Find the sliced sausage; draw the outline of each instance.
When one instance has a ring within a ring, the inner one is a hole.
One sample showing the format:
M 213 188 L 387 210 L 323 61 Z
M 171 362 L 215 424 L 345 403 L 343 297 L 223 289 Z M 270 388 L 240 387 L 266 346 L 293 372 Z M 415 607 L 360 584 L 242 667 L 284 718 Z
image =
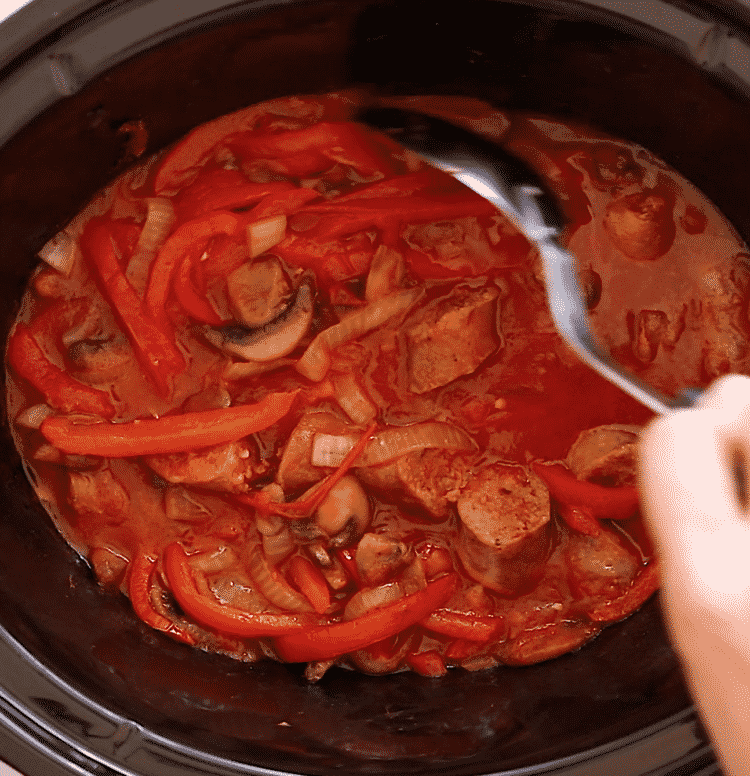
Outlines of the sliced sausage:
M 630 486 L 635 484 L 638 446 L 638 428 L 614 425 L 605 425 L 582 431 L 568 452 L 567 462 L 571 470 L 579 480 L 590 480 L 606 486 Z
M 640 566 L 639 559 L 627 548 L 623 539 L 612 531 L 606 529 L 594 536 L 571 532 L 565 554 L 569 570 L 570 584 L 577 596 L 594 599 L 593 603 L 614 599 L 625 592 L 637 575 Z
M 482 469 L 462 491 L 457 503 L 458 512 L 461 522 L 457 545 L 458 556 L 471 577 L 501 594 L 509 594 L 526 585 L 530 585 L 538 579 L 548 554 L 551 539 L 550 502 L 549 492 L 541 479 L 523 466 L 494 465 Z
M 409 390 L 419 395 L 447 384 L 460 377 L 471 373 L 498 348 L 496 325 L 495 301 L 500 292 L 495 288 L 486 288 L 479 290 L 457 288 L 452 293 L 431 302 L 406 322 L 408 385 Z
M 240 492 L 247 490 L 248 483 L 262 473 L 267 466 L 258 462 L 255 450 L 244 440 L 233 442 L 194 452 L 145 456 L 146 463 L 152 470 L 169 483 L 194 485 L 223 491 Z

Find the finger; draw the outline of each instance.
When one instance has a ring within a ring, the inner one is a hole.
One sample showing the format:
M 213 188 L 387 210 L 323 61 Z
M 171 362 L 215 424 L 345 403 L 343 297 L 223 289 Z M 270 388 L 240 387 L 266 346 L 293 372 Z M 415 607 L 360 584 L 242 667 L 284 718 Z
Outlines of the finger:
M 748 464 L 750 460 L 748 453 L 750 442 L 750 377 L 742 375 L 728 375 L 715 381 L 696 405 L 697 409 L 715 410 L 716 414 L 716 434 L 722 439 L 731 461 L 735 478 L 735 487 L 743 506 L 747 511 L 748 501 Z
M 713 407 L 709 396 L 708 408 L 676 412 L 651 424 L 643 434 L 639 471 L 644 514 L 662 558 L 666 576 L 677 579 L 703 598 L 711 599 L 745 590 L 747 548 L 750 544 L 750 526 L 736 492 L 733 470 L 734 449 L 750 450 L 747 433 L 743 436 L 743 424 L 737 420 L 737 404 L 730 413 L 730 405 L 719 397 Z M 741 411 L 748 402 L 744 400 Z
M 750 377 L 743 375 L 732 374 L 720 378 L 713 382 L 709 388 L 700 398 L 696 404 L 695 409 L 706 409 L 725 410 L 731 413 L 735 418 L 739 418 L 747 414 L 750 409 Z

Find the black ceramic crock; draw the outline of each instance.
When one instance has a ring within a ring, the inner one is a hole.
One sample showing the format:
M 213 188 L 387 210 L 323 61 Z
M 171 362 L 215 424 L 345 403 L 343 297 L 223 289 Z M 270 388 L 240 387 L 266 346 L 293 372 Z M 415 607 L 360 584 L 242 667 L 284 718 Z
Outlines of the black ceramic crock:
M 746 240 L 750 235 L 750 177 L 745 172 L 750 149 L 750 8 L 741 2 L 598 0 L 590 2 L 469 0 L 325 0 L 321 2 L 194 0 L 35 0 L 0 26 L 0 321 L 4 340 L 37 251 L 96 190 L 129 164 L 126 122 L 143 120 L 149 134 L 148 153 L 166 145 L 200 122 L 269 97 L 367 84 L 385 93 L 470 94 L 504 107 L 537 111 L 580 122 L 640 143 L 662 157 L 713 199 Z M 318 685 L 306 685 L 296 669 L 272 663 L 248 666 L 192 650 L 146 628 L 132 614 L 126 599 L 99 590 L 86 565 L 68 549 L 31 493 L 5 423 L 0 436 L 0 756 L 30 776 L 81 774 L 160 776 L 263 774 L 417 775 L 682 776 L 719 773 L 662 630 L 657 599 L 577 653 L 533 667 L 452 673 L 438 680 L 406 674 L 375 678 L 332 669 Z

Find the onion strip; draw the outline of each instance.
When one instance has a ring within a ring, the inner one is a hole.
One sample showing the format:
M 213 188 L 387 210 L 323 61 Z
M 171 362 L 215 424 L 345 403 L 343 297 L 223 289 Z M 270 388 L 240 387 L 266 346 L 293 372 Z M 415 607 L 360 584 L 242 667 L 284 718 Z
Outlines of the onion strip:
M 470 436 L 457 427 L 441 422 L 430 421 L 403 427 L 392 427 L 377 433 L 367 446 L 361 458 L 358 462 L 358 466 L 375 466 L 386 463 L 409 453 L 430 448 L 457 450 L 475 450 L 475 445 Z
M 253 259 L 268 251 L 282 241 L 286 237 L 287 219 L 286 215 L 277 215 L 261 219 L 249 224 L 246 229 L 249 257 Z
M 398 582 L 389 582 L 376 587 L 363 588 L 353 595 L 347 603 L 343 613 L 343 620 L 352 620 L 372 610 L 390 605 L 404 596 L 404 592 Z
M 330 365 L 330 351 L 341 345 L 375 329 L 404 312 L 416 302 L 423 293 L 418 287 L 391 294 L 364 307 L 348 315 L 338 323 L 320 332 L 311 343 L 296 365 L 297 371 L 308 379 L 318 382 L 324 379 Z
M 405 272 L 405 263 L 402 254 L 394 249 L 382 244 L 375 253 L 372 259 L 366 281 L 365 298 L 369 303 L 385 297 L 401 286 Z
M 359 424 L 366 424 L 377 416 L 377 408 L 351 372 L 333 377 L 334 392 L 336 401 L 353 422 Z
M 135 249 L 126 269 L 126 277 L 139 294 L 143 295 L 147 284 L 149 271 L 153 258 L 169 236 L 176 219 L 174 208 L 170 199 L 159 197 L 147 198 L 147 217 L 138 239 Z
M 256 546 L 251 553 L 248 566 L 249 573 L 259 592 L 271 603 L 285 610 L 295 612 L 312 612 L 313 608 L 307 598 L 292 588 L 278 571 L 268 563 L 260 549 Z
M 50 239 L 39 251 L 37 255 L 55 269 L 67 276 L 70 276 L 76 257 L 76 243 L 67 232 L 63 230 Z

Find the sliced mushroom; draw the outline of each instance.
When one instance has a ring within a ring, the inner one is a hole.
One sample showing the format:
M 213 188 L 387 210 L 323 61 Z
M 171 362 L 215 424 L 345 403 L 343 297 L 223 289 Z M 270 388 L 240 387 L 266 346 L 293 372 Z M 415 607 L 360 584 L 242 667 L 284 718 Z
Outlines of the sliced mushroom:
M 328 536 L 338 538 L 342 531 L 345 536 L 341 536 L 341 542 L 351 543 L 364 533 L 370 523 L 370 506 L 366 493 L 355 476 L 347 475 L 340 480 L 330 491 L 318 507 L 316 513 L 316 523 Z
M 294 301 L 284 312 L 269 323 L 258 328 L 234 325 L 220 330 L 209 328 L 205 329 L 205 337 L 214 345 L 225 352 L 248 361 L 266 362 L 277 359 L 290 353 L 307 333 L 313 317 L 313 294 L 311 277 L 305 277 L 298 289 Z
M 129 343 L 123 336 L 119 334 L 109 340 L 85 340 L 77 342 L 70 347 L 69 356 L 74 365 L 77 378 L 84 382 L 93 383 L 103 383 L 113 381 L 123 374 L 127 366 L 131 366 L 134 361 L 134 355 Z
M 372 533 L 366 533 L 359 542 L 355 554 L 355 560 L 360 577 L 365 585 L 372 586 L 381 585 L 399 569 L 408 562 L 410 550 L 406 544 L 384 535 Z
M 249 327 L 255 328 L 264 326 L 279 317 L 288 305 L 292 292 L 291 285 L 278 259 L 272 256 L 262 260 L 245 263 L 227 277 L 227 294 L 231 311 L 236 319 Z

